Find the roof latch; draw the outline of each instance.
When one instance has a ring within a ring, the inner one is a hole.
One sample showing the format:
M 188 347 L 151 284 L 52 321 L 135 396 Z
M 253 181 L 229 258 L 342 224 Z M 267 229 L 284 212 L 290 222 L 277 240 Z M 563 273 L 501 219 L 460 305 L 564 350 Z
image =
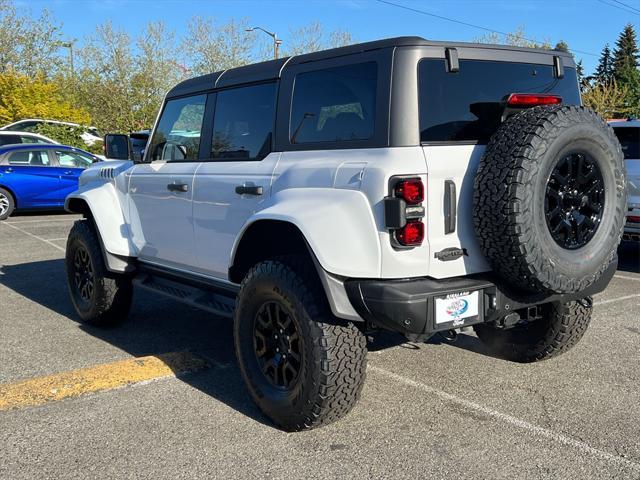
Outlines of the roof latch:
M 446 64 L 446 68 L 448 73 L 454 73 L 459 72 L 459 66 L 458 53 L 456 48 L 446 48 L 445 50 Z

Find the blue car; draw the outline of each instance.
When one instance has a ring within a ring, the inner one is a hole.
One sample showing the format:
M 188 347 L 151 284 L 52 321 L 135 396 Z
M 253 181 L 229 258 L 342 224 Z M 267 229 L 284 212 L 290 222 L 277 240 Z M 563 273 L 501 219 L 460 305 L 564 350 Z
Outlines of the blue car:
M 6 219 L 16 210 L 62 209 L 64 205 L 65 197 L 70 193 L 78 188 L 78 179 L 83 170 L 93 163 L 100 161 L 98 157 L 79 149 L 67 146 L 43 144 L 22 144 L 0 146 L 0 220 Z

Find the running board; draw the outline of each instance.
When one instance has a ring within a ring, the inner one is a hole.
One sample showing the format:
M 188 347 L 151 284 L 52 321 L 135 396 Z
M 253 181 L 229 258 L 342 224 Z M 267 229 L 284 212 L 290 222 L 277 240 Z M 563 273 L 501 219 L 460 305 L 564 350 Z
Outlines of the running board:
M 174 299 L 186 304 L 208 311 L 222 317 L 232 318 L 235 306 L 235 297 L 230 292 L 226 291 L 223 293 L 203 285 L 202 287 L 193 285 L 186 284 L 163 277 L 147 273 L 143 273 L 133 280 L 134 284 L 144 289 L 155 292 Z

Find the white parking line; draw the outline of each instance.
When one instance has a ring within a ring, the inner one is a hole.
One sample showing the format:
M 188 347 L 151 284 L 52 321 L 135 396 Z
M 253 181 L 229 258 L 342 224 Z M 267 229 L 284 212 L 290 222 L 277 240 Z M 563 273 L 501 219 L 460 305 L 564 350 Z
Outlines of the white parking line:
M 46 239 L 43 240 L 51 242 L 54 241 L 58 241 L 67 240 L 68 237 L 64 237 L 60 238 Z
M 5 222 L 1 222 L 0 225 L 5 225 L 31 237 L 46 243 L 63 252 L 65 252 L 65 248 L 62 247 L 56 244 L 51 241 L 47 240 L 36 235 L 26 231 L 10 223 Z
M 616 302 L 629 299 L 634 298 L 640 297 L 640 293 L 638 294 L 633 294 L 606 300 L 598 301 L 594 302 L 594 306 L 602 305 Z
M 2 223 L 17 225 L 21 224 L 40 223 L 64 223 L 76 221 L 79 218 L 68 218 L 44 220 L 36 220 L 14 221 L 6 221 Z
M 640 472 L 640 464 L 622 457 L 593 447 L 584 442 L 575 439 L 565 434 L 555 432 L 493 409 L 435 388 L 428 385 L 405 377 L 376 366 L 369 365 L 368 370 L 384 375 L 398 382 L 405 384 L 441 398 L 441 399 L 484 414 L 502 422 L 509 424 L 533 434 L 553 440 L 561 444 L 575 448 L 583 453 L 602 460 L 623 465 L 635 471 Z
M 640 281 L 640 277 L 632 277 L 623 275 L 615 274 L 614 277 L 617 278 L 626 280 L 639 281 Z

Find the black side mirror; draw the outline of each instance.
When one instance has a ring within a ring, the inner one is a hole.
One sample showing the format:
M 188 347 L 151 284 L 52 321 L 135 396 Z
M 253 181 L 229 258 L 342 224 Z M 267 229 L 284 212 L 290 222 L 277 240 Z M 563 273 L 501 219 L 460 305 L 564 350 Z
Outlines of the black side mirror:
M 105 134 L 104 139 L 105 156 L 107 159 L 122 160 L 131 160 L 131 143 L 128 135 L 122 134 Z

